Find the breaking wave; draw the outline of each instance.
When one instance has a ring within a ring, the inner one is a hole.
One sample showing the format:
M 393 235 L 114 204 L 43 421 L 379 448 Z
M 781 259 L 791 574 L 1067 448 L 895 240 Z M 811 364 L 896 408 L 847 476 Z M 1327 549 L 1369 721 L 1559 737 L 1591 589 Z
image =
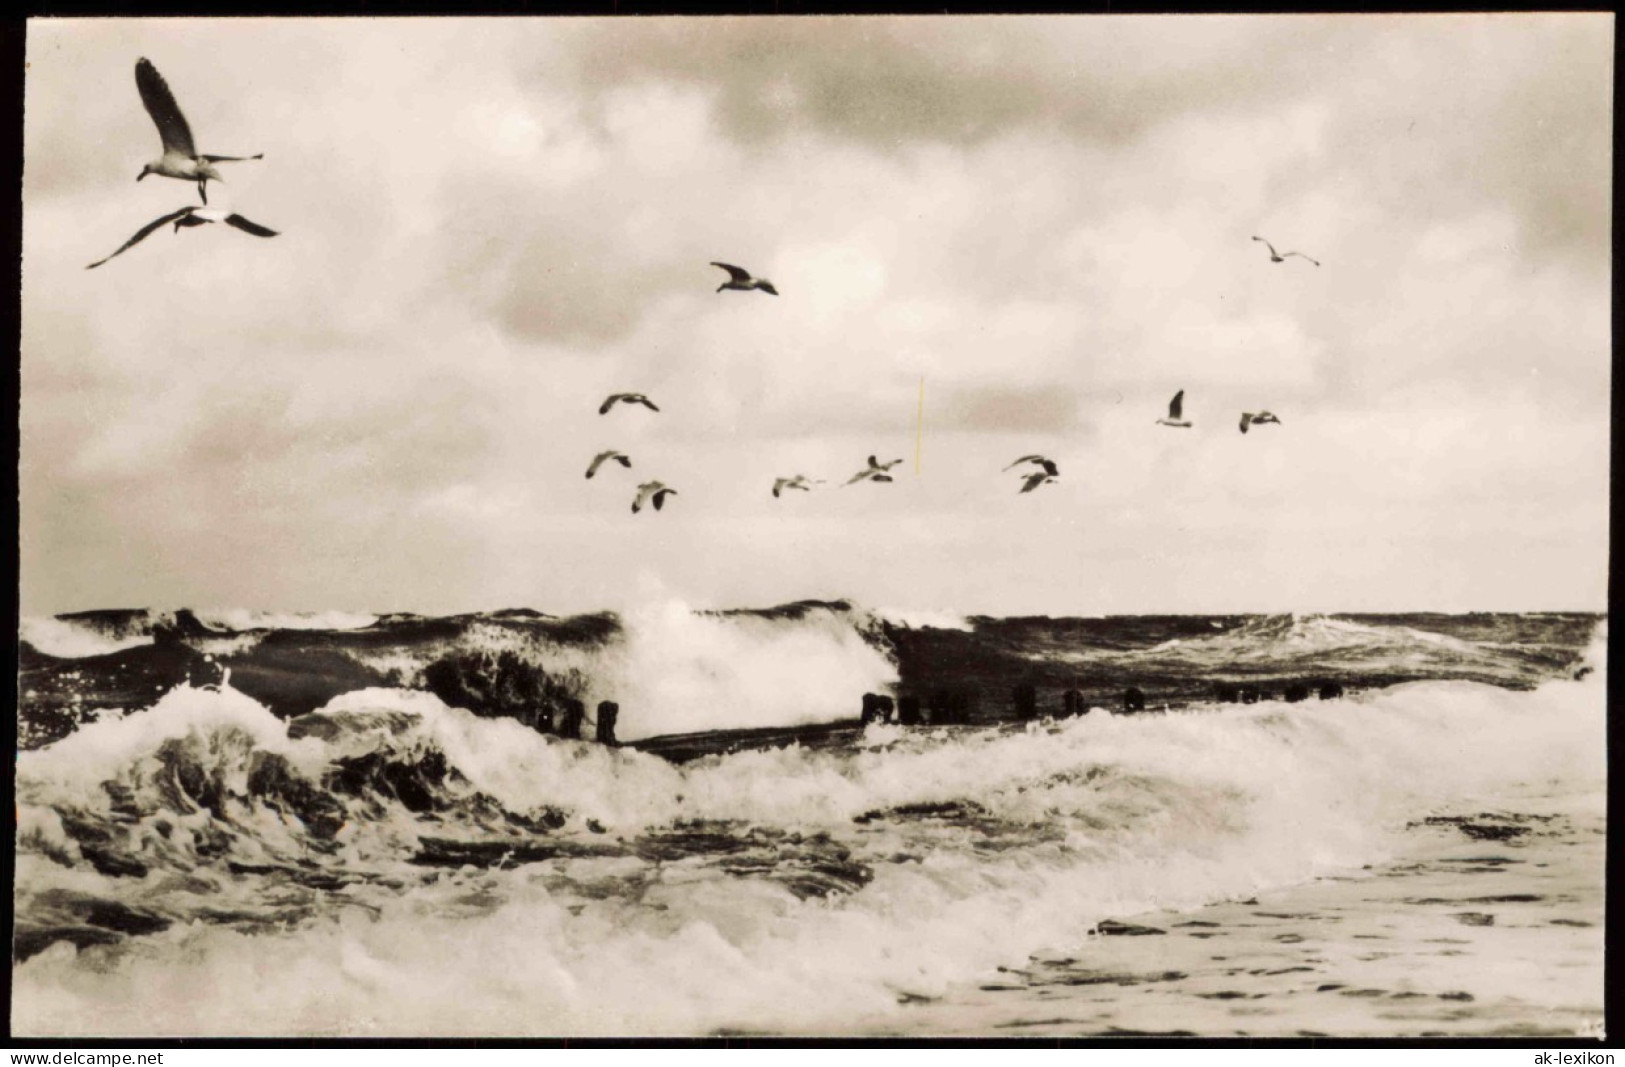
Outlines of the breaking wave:
M 1605 691 L 1599 674 L 1518 692 L 1467 681 L 1424 681 L 1313 705 L 1199 706 L 1184 715 L 1114 716 L 1097 711 L 1059 724 L 906 731 L 876 726 L 848 749 L 747 751 L 676 766 L 637 752 L 544 736 L 512 720 L 484 718 L 420 692 L 384 687 L 356 691 L 286 722 L 232 688 L 175 688 L 144 714 L 96 723 L 18 760 L 19 847 L 14 1025 L 20 1033 L 663 1034 L 761 1030 L 820 1033 L 891 1015 L 901 998 L 930 997 L 1043 946 L 1080 941 L 1101 918 L 1243 896 L 1387 858 L 1406 822 L 1446 805 L 1490 804 L 1514 782 L 1557 780 L 1590 789 L 1605 783 Z M 884 656 L 845 645 L 822 616 L 786 639 L 766 619 L 701 619 L 672 607 L 666 617 L 630 621 L 629 667 L 752 655 L 783 640 L 811 641 L 811 652 L 883 672 Z M 774 698 L 747 676 L 700 673 L 663 698 L 703 704 L 721 692 Z
M 104 629 L 54 617 L 22 618 L 19 628 L 19 638 L 38 651 L 56 658 L 72 659 L 94 657 L 153 643 L 150 632 L 109 633 Z

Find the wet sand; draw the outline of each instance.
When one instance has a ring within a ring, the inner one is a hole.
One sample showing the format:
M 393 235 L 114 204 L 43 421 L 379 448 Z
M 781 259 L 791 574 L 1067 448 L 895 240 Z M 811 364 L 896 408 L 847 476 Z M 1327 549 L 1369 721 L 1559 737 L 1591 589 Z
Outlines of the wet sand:
M 1069 950 L 1042 953 L 1020 968 L 1003 968 L 976 985 L 930 1001 L 914 1002 L 878 1030 L 895 1034 L 1092 1036 L 1421 1037 L 1602 1035 L 1606 797 L 1600 794 L 1578 798 L 1522 797 L 1506 806 L 1433 815 L 1405 826 L 1402 854 L 1386 864 L 1189 912 L 1124 916 Z

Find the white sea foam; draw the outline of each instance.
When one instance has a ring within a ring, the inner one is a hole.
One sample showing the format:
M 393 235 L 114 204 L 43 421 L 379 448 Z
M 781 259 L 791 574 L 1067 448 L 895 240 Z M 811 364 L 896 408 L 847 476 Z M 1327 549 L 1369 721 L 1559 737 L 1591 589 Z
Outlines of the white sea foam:
M 109 714 L 45 748 L 17 754 L 18 785 L 70 804 L 84 804 L 96 797 L 101 782 L 117 779 L 124 770 L 159 747 L 166 740 L 195 736 L 207 740 L 225 731 L 238 730 L 250 736 L 255 744 L 268 751 L 293 752 L 295 745 L 288 740 L 285 725 L 260 704 L 234 689 L 197 688 L 183 684 L 163 694 L 157 702 L 140 714 Z M 322 757 L 307 743 L 315 762 Z
M 898 680 L 895 665 L 859 635 L 847 613 L 815 608 L 799 619 L 697 613 L 678 601 L 669 601 L 632 610 L 623 619 L 623 633 L 593 674 L 603 680 L 605 693 L 622 706 L 617 735 L 624 739 L 727 728 L 795 725 L 855 718 L 864 693 L 882 689 Z
M 856 718 L 864 693 L 884 689 L 898 680 L 895 665 L 858 632 L 862 619 L 839 609 L 812 608 L 800 617 L 697 611 L 679 601 L 665 600 L 626 611 L 617 630 L 600 645 L 555 641 L 544 631 L 476 621 L 455 637 L 401 647 L 348 651 L 355 659 L 412 685 L 422 684 L 424 669 L 438 658 L 472 652 L 510 653 L 569 685 L 591 709 L 605 699 L 620 705 L 616 734 L 622 740 L 706 730 L 797 725 Z
M 108 635 L 91 626 L 53 617 L 31 617 L 20 620 L 19 637 L 39 651 L 58 658 L 82 658 L 106 654 L 129 648 L 153 644 L 153 637 L 149 634 L 131 633 L 120 636 Z
M 261 611 L 238 608 L 214 608 L 193 611 L 194 616 L 206 626 L 219 630 L 242 631 L 262 629 L 305 630 L 348 630 L 365 628 L 377 622 L 378 616 L 372 614 L 335 611 L 305 612 L 283 612 Z
M 851 896 L 799 901 L 778 884 L 687 861 L 654 868 L 632 854 L 494 871 L 452 871 L 403 894 L 367 897 L 376 913 L 340 908 L 330 919 L 256 937 L 208 924 L 177 925 L 88 965 L 61 944 L 15 968 L 13 1025 L 19 1033 L 702 1034 L 728 1028 L 839 1032 L 856 1015 L 885 1017 L 902 994 L 935 995 L 1046 945 L 1076 943 L 1098 919 L 1251 894 L 1387 858 L 1407 822 L 1444 807 L 1489 810 L 1516 782 L 1561 782 L 1564 789 L 1597 790 L 1605 783 L 1605 690 L 1596 676 L 1519 693 L 1465 682 L 1424 682 L 1313 705 L 1211 708 L 1164 716 L 1090 715 L 1050 727 L 865 734 L 870 743 L 842 753 L 791 749 L 737 753 L 675 768 L 643 755 L 541 737 L 512 722 L 479 719 L 419 693 L 379 689 L 340 698 L 324 714 L 399 711 L 477 787 L 513 807 L 550 804 L 606 823 L 613 838 L 692 818 L 833 835 L 873 868 L 873 881 Z M 265 746 L 290 751 L 279 724 L 239 695 L 186 689 L 164 705 L 150 736 L 138 737 L 139 718 L 90 726 L 46 752 L 22 754 L 21 779 L 55 784 L 75 772 L 79 788 L 164 737 L 212 723 L 244 730 Z M 640 624 L 658 647 L 633 663 L 661 663 L 658 641 L 691 655 L 721 648 L 748 658 L 759 627 L 675 612 Z M 960 805 L 973 823 L 869 815 L 908 805 Z
M 931 628 L 969 632 L 974 630 L 974 625 L 962 615 L 947 612 L 889 607 L 874 609 L 874 615 L 894 625 L 915 629 Z

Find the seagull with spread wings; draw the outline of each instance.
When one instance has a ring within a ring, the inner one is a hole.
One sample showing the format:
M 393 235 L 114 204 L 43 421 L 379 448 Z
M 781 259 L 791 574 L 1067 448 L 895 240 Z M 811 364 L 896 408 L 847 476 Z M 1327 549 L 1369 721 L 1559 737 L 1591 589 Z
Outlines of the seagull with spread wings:
M 666 495 L 676 495 L 677 491 L 668 487 L 663 483 L 657 480 L 642 484 L 638 488 L 638 494 L 631 507 L 633 513 L 640 512 L 645 503 L 652 501 L 655 510 L 661 510 Z
M 589 479 L 593 478 L 600 466 L 604 463 L 612 460 L 618 462 L 624 467 L 629 469 L 631 465 L 629 457 L 623 453 L 615 450 L 607 450 L 595 456 L 586 472 L 585 477 Z
M 782 490 L 791 489 L 797 489 L 805 491 L 811 491 L 810 481 L 822 484 L 821 480 L 809 479 L 805 475 L 797 474 L 790 477 L 776 477 L 771 494 L 776 498 L 780 498 Z
M 626 393 L 624 394 L 613 394 L 604 400 L 599 409 L 599 414 L 606 414 L 616 403 L 640 404 L 657 413 L 660 409 L 641 393 Z
M 163 153 L 158 159 L 145 165 L 136 181 L 142 180 L 149 173 L 196 183 L 203 203 L 207 204 L 206 182 L 210 180 L 224 181 L 214 164 L 220 162 L 263 159 L 263 153 L 248 157 L 239 157 L 201 154 L 196 151 L 191 130 L 166 82 L 149 60 L 142 58 L 136 63 L 135 74 L 137 85 L 143 104 L 157 126 L 162 141 Z
M 737 266 L 713 261 L 711 265 L 724 269 L 730 276 L 728 281 L 723 282 L 716 291 L 735 290 L 743 291 L 760 290 L 775 296 L 779 295 L 772 283 L 766 279 L 754 277 L 746 270 Z
M 849 485 L 862 480 L 872 480 L 878 482 L 890 482 L 894 479 L 886 472 L 903 461 L 900 458 L 883 464 L 878 461 L 876 455 L 870 455 L 867 459 L 868 466 L 854 475 L 844 484 Z
M 1056 475 L 1046 470 L 1040 470 L 1026 476 L 1022 488 L 1018 491 L 1025 494 L 1032 491 L 1040 486 L 1056 480 Z
M 234 213 L 194 206 L 188 206 L 149 222 L 117 250 L 103 259 L 88 265 L 86 269 L 96 268 L 135 245 L 166 224 L 173 222 L 177 233 L 182 228 L 190 228 L 221 222 L 250 234 L 261 237 L 273 237 L 278 233 Z
M 1316 266 L 1321 266 L 1318 261 L 1300 252 L 1294 251 L 1283 253 L 1278 253 L 1271 243 L 1261 236 L 1253 236 L 1252 240 L 1265 243 L 1270 255 L 1270 262 L 1275 263 L 1281 263 L 1287 258 L 1295 256 L 1305 259 Z
M 1272 413 L 1265 411 L 1258 413 L 1242 413 L 1239 428 L 1242 434 L 1248 433 L 1249 425 L 1280 424 L 1281 420 Z
M 1182 419 L 1182 411 L 1184 390 L 1180 390 L 1171 400 L 1167 417 L 1156 420 L 1158 424 L 1172 427 L 1189 428 L 1193 425 L 1190 421 Z
M 1058 475 L 1058 467 L 1053 461 L 1041 455 L 1034 454 L 1019 458 L 1003 470 L 1008 471 L 1025 463 L 1034 463 L 1041 467 L 1046 475 L 1052 477 Z

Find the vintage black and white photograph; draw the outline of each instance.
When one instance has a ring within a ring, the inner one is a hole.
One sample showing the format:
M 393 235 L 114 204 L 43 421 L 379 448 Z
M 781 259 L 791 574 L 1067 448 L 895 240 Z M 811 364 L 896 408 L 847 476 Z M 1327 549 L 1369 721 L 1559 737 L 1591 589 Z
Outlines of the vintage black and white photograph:
M 1611 13 L 1346 15 L 34 18 L 27 23 L 23 107 L 16 816 L 11 1032 L 30 1038 L 1603 1038 L 1614 20 Z

